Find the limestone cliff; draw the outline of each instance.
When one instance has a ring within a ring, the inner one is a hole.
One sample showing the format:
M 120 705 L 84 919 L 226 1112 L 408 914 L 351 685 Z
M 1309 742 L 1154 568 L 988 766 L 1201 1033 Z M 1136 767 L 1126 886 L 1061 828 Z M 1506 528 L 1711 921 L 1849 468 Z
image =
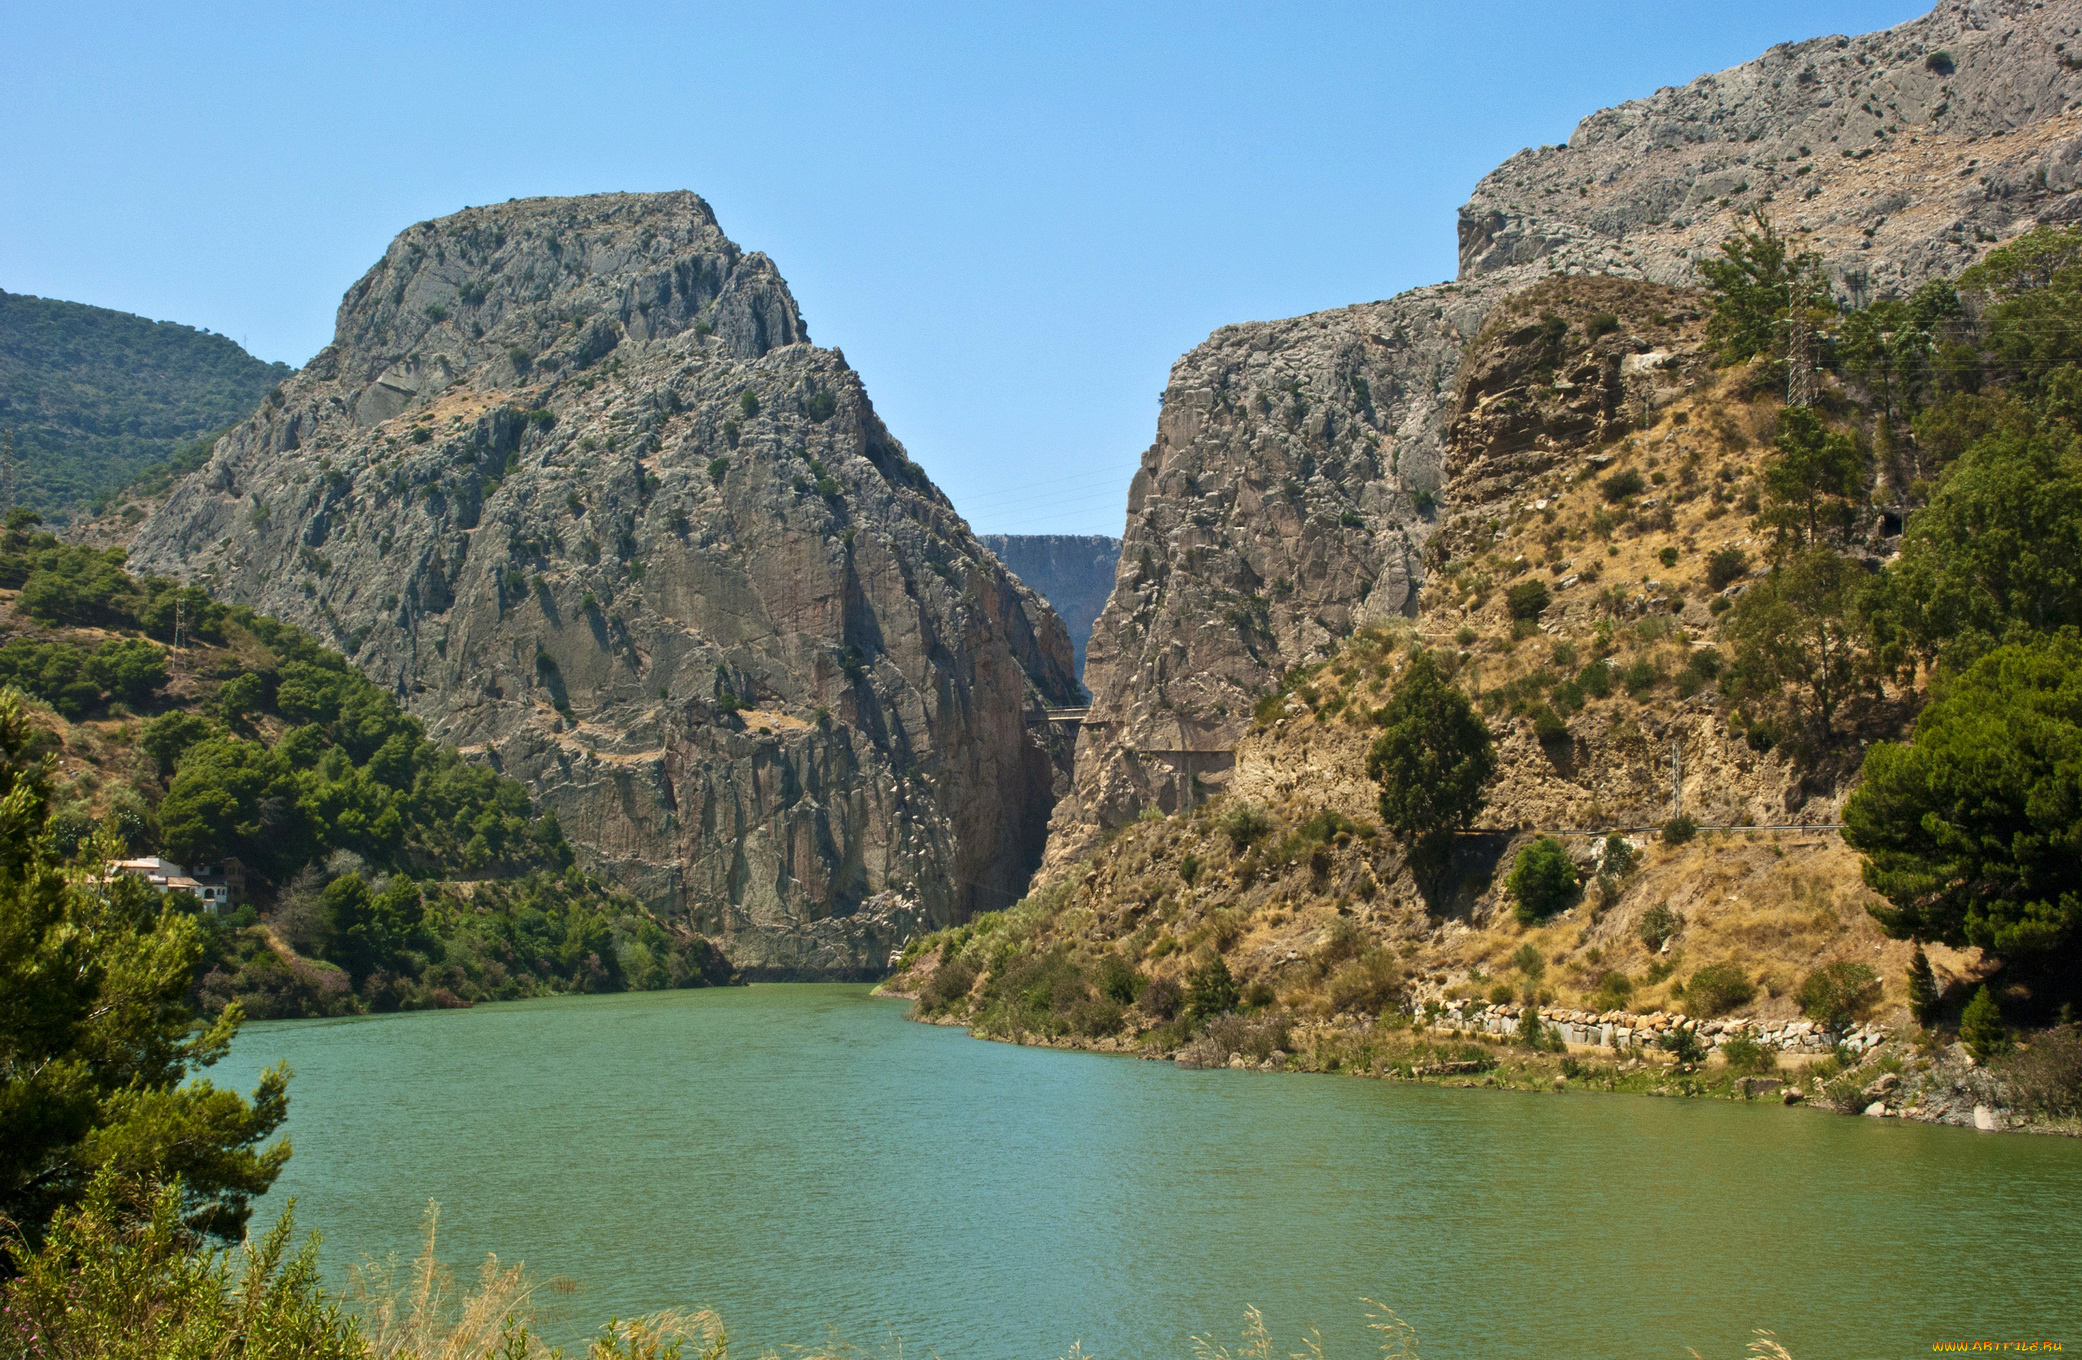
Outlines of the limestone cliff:
M 1062 619 L 1069 632 L 1078 669 L 1081 676 L 1089 634 L 1111 591 L 1119 560 L 1120 540 L 1108 536 L 1086 535 L 983 535 L 980 540 L 1025 583 L 1042 596 Z
M 1176 810 L 1224 781 L 1255 696 L 1362 624 L 1412 613 L 1428 535 L 1461 494 L 1441 463 L 1463 353 L 1497 303 L 1551 273 L 1603 273 L 1676 285 L 1692 283 L 1693 257 L 1712 251 L 1753 208 L 1767 212 L 1803 246 L 1823 253 L 1842 291 L 1855 302 L 1960 268 L 1991 242 L 2082 211 L 2082 2 L 1952 3 L 1885 33 L 1783 45 L 1754 62 L 1587 117 L 1566 146 L 1525 150 L 1484 179 L 1460 215 L 1461 278 L 1390 299 L 1284 321 L 1225 326 L 1173 367 L 1155 437 L 1131 486 L 1115 592 L 1093 630 L 1085 675 L 1094 710 L 1080 737 L 1074 793 L 1057 806 L 1048 860 L 1065 866 L 1147 806 Z
M 232 434 L 142 527 L 133 550 L 137 567 L 190 578 L 321 633 L 449 740 L 522 779 L 556 812 L 584 859 L 660 906 L 684 911 L 749 971 L 874 973 L 907 935 L 1016 898 L 1037 860 L 1061 765 L 1039 711 L 1079 693 L 1064 625 L 989 554 L 882 424 L 840 352 L 814 347 L 787 287 L 766 256 L 739 251 L 692 193 L 513 201 L 410 227 L 344 298 L 334 343 Z

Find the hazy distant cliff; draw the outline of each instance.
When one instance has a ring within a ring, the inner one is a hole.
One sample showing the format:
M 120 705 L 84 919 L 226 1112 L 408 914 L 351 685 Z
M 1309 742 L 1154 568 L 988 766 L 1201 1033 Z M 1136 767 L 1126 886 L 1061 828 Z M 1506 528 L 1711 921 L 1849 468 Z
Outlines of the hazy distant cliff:
M 1376 302 L 1286 320 L 1225 326 L 1174 365 L 1153 442 L 1130 488 L 1117 581 L 1089 641 L 1084 677 L 1094 708 L 1080 738 L 1074 793 L 1057 806 L 1048 857 L 1064 864 L 1149 805 L 1174 810 L 1225 779 L 1255 696 L 1369 619 L 1414 613 L 1426 539 L 1455 492 L 1443 471 L 1444 425 L 1466 348 L 1498 301 L 1552 273 L 1605 273 L 1680 285 L 1751 209 L 1763 209 L 1804 247 L 1822 252 L 1841 291 L 1856 299 L 1957 271 L 1988 245 L 2042 222 L 2082 218 L 2082 0 L 1950 4 L 1888 32 L 1781 45 L 1756 61 L 1586 117 L 1566 146 L 1525 150 L 1485 178 L 1459 216 L 1461 278 Z
M 1037 859 L 1060 767 L 1038 710 L 1077 697 L 1070 644 L 1060 619 L 995 561 L 882 424 L 842 354 L 812 346 L 787 286 L 764 255 L 741 253 L 692 193 L 530 200 L 466 211 L 407 229 L 342 302 L 335 342 L 229 437 L 141 530 L 133 558 L 140 568 L 195 578 L 333 639 L 445 739 L 476 749 L 535 788 L 590 863 L 658 903 L 681 907 L 750 969 L 872 972 L 907 934 L 1017 897 Z
M 1045 535 L 984 535 L 979 539 L 1019 578 L 1047 600 L 1068 628 L 1080 675 L 1090 630 L 1113 588 L 1121 541 L 1107 536 Z

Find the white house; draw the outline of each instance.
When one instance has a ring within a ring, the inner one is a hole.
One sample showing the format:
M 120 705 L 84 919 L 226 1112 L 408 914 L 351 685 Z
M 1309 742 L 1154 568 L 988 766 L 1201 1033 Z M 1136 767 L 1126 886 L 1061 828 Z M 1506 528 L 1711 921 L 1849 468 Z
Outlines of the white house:
M 189 875 L 183 867 L 169 860 L 154 856 L 112 862 L 110 873 L 122 873 L 144 879 L 163 895 L 170 891 L 186 893 L 195 898 L 205 912 L 216 915 L 228 905 L 229 886 L 214 874 L 209 882 Z

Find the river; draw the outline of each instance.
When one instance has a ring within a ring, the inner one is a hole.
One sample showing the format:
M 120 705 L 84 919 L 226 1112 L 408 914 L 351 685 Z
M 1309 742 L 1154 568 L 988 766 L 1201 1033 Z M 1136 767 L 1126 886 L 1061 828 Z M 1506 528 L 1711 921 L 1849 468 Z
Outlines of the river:
M 845 985 L 771 985 L 706 991 L 571 998 L 349 1020 L 250 1024 L 213 1077 L 247 1086 L 267 1062 L 291 1063 L 293 1159 L 256 1221 L 295 1196 L 299 1225 L 322 1232 L 327 1269 L 414 1248 L 425 1201 L 441 1202 L 445 1259 L 470 1268 L 489 1250 L 580 1286 L 549 1330 L 569 1342 L 607 1317 L 700 1303 L 722 1311 L 737 1353 L 839 1333 L 873 1351 L 898 1334 L 908 1353 L 954 1360 L 1053 1360 L 1077 1340 L 1102 1360 L 1190 1360 L 1193 1333 L 1235 1341 L 1246 1304 L 1262 1309 L 1283 1355 L 1308 1327 L 1321 1328 L 1330 1360 L 1373 1355 L 1361 1298 L 1379 1299 L 1417 1326 L 1427 1360 L 1737 1357 L 1755 1327 L 1772 1327 L 1800 1360 L 1907 1356 L 1948 1340 L 2082 1339 L 2082 1141 L 1997 1135 L 1759 1105 L 1586 1094 L 1526 1095 L 1333 1077 L 1177 1070 L 1166 1063 L 975 1042 L 957 1030 L 905 1023 L 902 1006 Z

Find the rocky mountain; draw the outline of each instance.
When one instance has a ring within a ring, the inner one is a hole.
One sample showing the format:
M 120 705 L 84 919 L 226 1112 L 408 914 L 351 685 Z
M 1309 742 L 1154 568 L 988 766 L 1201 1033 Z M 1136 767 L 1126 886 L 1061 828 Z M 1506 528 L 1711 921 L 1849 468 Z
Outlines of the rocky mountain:
M 1173 367 L 1153 443 L 1131 485 L 1118 578 L 1090 639 L 1085 677 L 1094 709 L 1080 735 L 1074 791 L 1056 807 L 1048 861 L 1066 865 L 1147 806 L 1175 811 L 1225 781 L 1256 696 L 1363 624 L 1414 614 L 1428 537 L 1459 493 L 1444 468 L 1445 428 L 1465 351 L 1499 301 L 1553 273 L 1601 273 L 1677 286 L 1754 210 L 1768 214 L 1803 248 L 1819 251 L 1843 292 L 1857 301 L 1957 270 L 1989 245 L 2038 224 L 2082 216 L 2082 6 L 2078 0 L 1949 3 L 1895 30 L 1784 45 L 1747 64 L 1589 116 L 1564 146 L 1525 150 L 1483 179 L 1459 218 L 1461 277 L 1385 300 L 1286 320 L 1225 326 Z
M 292 371 L 284 364 L 261 362 L 227 337 L 174 323 L 83 304 L 0 291 L 0 424 L 14 433 L 13 500 L 61 523 L 154 465 L 168 462 L 182 443 L 218 431 L 242 418 Z
M 1111 593 L 1118 565 L 1120 540 L 1106 536 L 1052 535 L 983 535 L 980 540 L 1028 586 L 1040 594 L 1064 621 L 1070 635 L 1079 675 L 1083 669 L 1086 645 L 1094 622 Z
M 138 568 L 192 579 L 319 632 L 447 739 L 522 780 L 556 813 L 584 862 L 690 921 L 754 975 L 873 973 L 912 932 L 1016 899 L 1036 862 L 1063 765 L 1039 710 L 1079 696 L 1063 623 L 987 551 L 880 421 L 842 353 L 816 346 L 772 261 L 732 244 L 698 196 L 670 193 L 528 200 L 469 210 L 407 229 L 342 301 L 335 341 L 228 436 L 140 529 L 132 554 Z

